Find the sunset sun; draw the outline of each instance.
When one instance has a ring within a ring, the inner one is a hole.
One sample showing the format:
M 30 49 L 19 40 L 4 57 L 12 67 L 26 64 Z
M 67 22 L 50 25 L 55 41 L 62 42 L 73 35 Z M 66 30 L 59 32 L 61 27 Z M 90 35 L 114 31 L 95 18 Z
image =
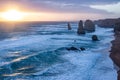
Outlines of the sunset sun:
M 2 16 L 4 20 L 11 21 L 18 21 L 22 20 L 24 15 L 23 14 L 23 13 L 17 10 L 9 10 L 5 12 L 3 12 Z

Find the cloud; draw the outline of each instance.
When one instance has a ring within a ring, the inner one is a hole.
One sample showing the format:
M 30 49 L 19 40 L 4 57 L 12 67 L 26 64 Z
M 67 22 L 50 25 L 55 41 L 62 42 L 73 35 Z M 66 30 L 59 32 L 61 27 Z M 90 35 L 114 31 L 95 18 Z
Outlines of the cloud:
M 28 8 L 32 10 L 37 10 L 35 11 L 39 10 L 37 11 L 41 10 L 46 11 L 44 10 L 51 11 L 49 10 L 54 11 L 52 10 L 56 11 L 54 10 L 58 11 L 56 10 L 60 11 L 58 10 L 63 11 L 61 10 L 65 11 L 68 10 L 66 11 L 74 9 L 76 11 L 77 8 L 78 10 L 77 11 L 82 9 L 83 8 L 84 9 L 85 7 L 85 9 L 89 7 L 89 5 L 94 5 L 92 4 L 97 5 L 102 4 L 115 3 L 119 1 L 120 0 L 97 0 L 99 1 L 93 0 L 0 0 L 0 5 L 3 5 L 8 3 L 11 4 L 9 3 L 13 4 L 11 3 L 15 4 L 14 3 L 19 6 L 19 5 L 23 5 L 21 6 L 25 9 L 26 8 L 27 9 Z
M 108 12 L 117 13 L 115 14 L 120 14 L 120 8 L 119 10 L 120 6 L 120 2 L 117 3 L 104 5 L 92 5 L 89 7 L 97 9 L 104 10 Z
M 94 15 L 96 15 L 100 17 L 104 16 L 105 17 L 110 17 L 119 16 L 115 14 L 113 14 L 113 12 L 115 13 L 119 13 L 119 9 L 118 11 L 119 5 L 120 3 L 117 2 L 120 2 L 119 0 L 96 0 L 98 1 L 94 0 L 0 0 L 0 5 L 1 9 L 0 11 L 6 7 L 7 4 L 8 8 L 12 7 L 15 8 L 21 9 L 23 11 L 30 12 L 28 11 L 39 13 L 41 12 L 46 13 L 56 13 L 60 15 L 60 14 L 64 14 L 68 15 L 69 14 L 73 14 L 81 17 L 83 17 L 77 14 L 84 14 L 91 15 L 88 17 L 94 17 Z M 104 8 L 100 6 L 105 6 Z M 75 18 L 77 18 L 76 16 Z
M 23 9 L 23 10 L 27 10 L 39 12 L 39 11 L 46 12 L 51 12 L 66 13 L 101 13 L 99 12 L 104 13 L 106 13 L 106 11 L 103 11 L 98 9 L 94 9 L 88 6 L 92 4 L 111 3 L 118 1 L 116 0 L 110 0 L 108 1 L 104 0 L 100 0 L 96 2 L 95 0 L 88 0 L 90 1 L 86 0 L 18 0 L 20 1 L 16 0 L 12 0 L 14 1 L 10 3 L 14 3 L 17 4 L 17 7 L 21 6 L 19 7 Z M 6 0 L 2 2 L 6 2 L 8 1 L 9 3 L 9 0 Z
M 47 2 L 47 1 L 59 3 L 68 3 L 69 5 L 69 3 L 82 4 L 105 4 L 112 3 L 119 2 L 119 0 L 96 0 L 98 1 L 94 0 L 21 0 L 24 1 L 35 2 L 39 3 L 37 2 Z

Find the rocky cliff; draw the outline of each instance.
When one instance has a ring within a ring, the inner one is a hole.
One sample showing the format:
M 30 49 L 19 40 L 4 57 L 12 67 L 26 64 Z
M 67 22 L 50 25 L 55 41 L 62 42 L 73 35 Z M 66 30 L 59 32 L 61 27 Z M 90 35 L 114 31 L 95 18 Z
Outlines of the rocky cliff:
M 99 27 L 110 28 L 110 27 L 113 28 L 115 24 L 115 23 L 120 21 L 120 18 L 115 18 L 117 19 L 103 19 L 95 21 L 95 25 L 96 23 Z
M 114 63 L 120 68 L 120 26 L 120 22 L 117 22 L 114 27 L 115 36 L 114 34 L 115 38 L 116 39 L 112 41 L 112 45 L 111 52 L 110 56 Z M 118 71 L 118 80 L 120 80 L 120 69 Z

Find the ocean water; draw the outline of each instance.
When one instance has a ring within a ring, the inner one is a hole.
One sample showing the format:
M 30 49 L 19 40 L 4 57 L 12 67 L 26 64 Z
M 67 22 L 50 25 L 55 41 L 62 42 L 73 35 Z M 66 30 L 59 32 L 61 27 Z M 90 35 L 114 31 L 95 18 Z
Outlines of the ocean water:
M 1 27 L 0 42 L 0 80 L 117 80 L 117 73 L 113 65 L 112 61 L 109 57 L 109 51 L 111 46 L 110 42 L 114 39 L 113 34 L 113 30 L 112 28 L 108 29 L 101 28 L 97 26 L 96 27 L 96 31 L 92 33 L 88 33 L 85 35 L 77 35 L 76 33 L 78 25 L 77 22 L 71 22 L 72 30 L 70 31 L 67 30 L 67 23 L 65 22 L 56 22 L 42 23 L 36 22 L 38 23 L 18 23 L 20 24 L 11 23 L 6 25 L 5 23 L 0 25 L 2 28 Z M 73 46 L 79 49 L 81 47 L 83 47 L 87 50 L 83 51 L 67 51 L 66 49 L 67 47 L 71 47 Z M 91 36 L 94 34 L 98 35 L 100 41 L 96 42 L 91 41 Z

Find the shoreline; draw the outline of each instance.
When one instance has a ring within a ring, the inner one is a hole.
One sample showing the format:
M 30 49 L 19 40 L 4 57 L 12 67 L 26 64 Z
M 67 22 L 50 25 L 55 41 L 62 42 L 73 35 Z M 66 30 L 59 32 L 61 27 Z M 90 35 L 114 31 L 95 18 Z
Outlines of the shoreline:
M 115 39 L 111 41 L 112 47 L 111 45 L 110 57 L 114 63 L 114 66 L 118 74 L 117 78 L 118 76 L 118 80 L 120 80 L 120 50 L 119 45 L 120 47 L 120 41 L 119 43 L 120 39 L 120 33 L 115 34 L 117 33 L 114 34 Z
M 111 41 L 112 47 L 111 45 L 111 50 L 108 52 L 110 53 L 109 56 L 111 59 L 113 63 L 115 69 L 116 69 L 118 76 L 117 77 L 118 79 L 116 80 L 120 80 L 120 18 L 116 18 L 118 19 L 107 19 L 97 20 L 95 23 L 99 26 L 103 27 L 104 28 L 113 28 L 114 30 L 114 34 L 113 32 L 114 36 L 113 35 L 114 39 Z

